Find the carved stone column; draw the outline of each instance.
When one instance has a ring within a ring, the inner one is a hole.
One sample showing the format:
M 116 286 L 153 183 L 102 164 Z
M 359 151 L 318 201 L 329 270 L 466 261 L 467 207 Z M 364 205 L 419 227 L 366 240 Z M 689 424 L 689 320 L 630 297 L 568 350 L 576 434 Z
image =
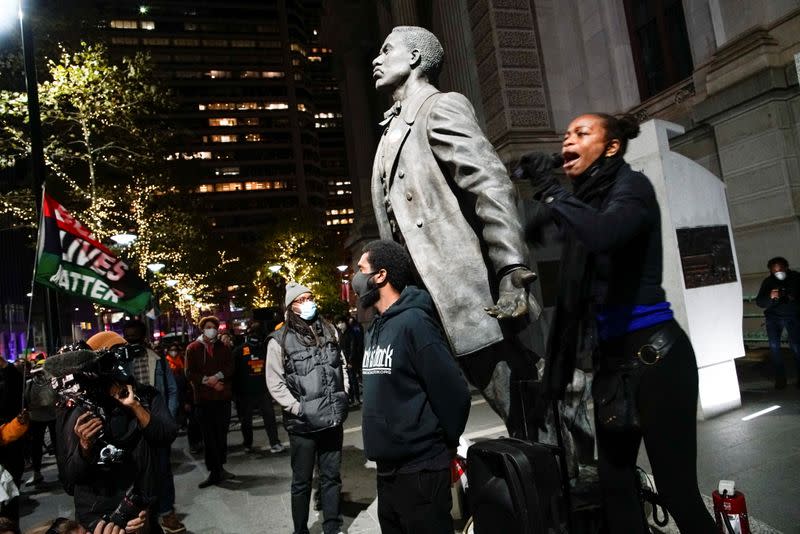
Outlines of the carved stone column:
M 480 123 L 485 128 L 485 121 L 472 36 L 471 32 L 464 29 L 470 27 L 469 13 L 466 0 L 442 0 L 435 3 L 433 7 L 433 26 L 432 30 L 440 40 L 445 50 L 445 62 L 440 81 L 440 90 L 445 91 L 453 91 L 461 93 L 468 97 L 475 108 Z
M 539 47 L 536 23 L 530 0 L 467 0 L 475 50 L 475 57 L 486 122 L 487 135 L 505 161 L 513 159 L 521 153 L 541 145 L 556 143 L 545 86 L 542 57 Z

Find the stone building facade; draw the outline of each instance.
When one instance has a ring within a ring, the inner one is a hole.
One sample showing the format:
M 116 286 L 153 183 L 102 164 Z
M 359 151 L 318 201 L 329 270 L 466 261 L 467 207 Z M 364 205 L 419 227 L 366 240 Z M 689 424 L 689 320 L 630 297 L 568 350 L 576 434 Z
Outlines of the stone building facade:
M 573 117 L 585 111 L 632 112 L 643 118 L 662 118 L 684 125 L 687 133 L 672 140 L 672 148 L 703 165 L 725 182 L 745 295 L 755 293 L 769 257 L 781 254 L 800 266 L 800 94 L 794 57 L 800 53 L 800 2 L 796 0 L 518 0 L 341 0 L 326 2 L 326 18 L 339 37 L 339 66 L 348 82 L 342 84 L 351 169 L 356 191 L 356 225 L 350 239 L 353 246 L 375 236 L 369 196 L 371 161 L 377 141 L 377 122 L 390 103 L 374 94 L 370 63 L 385 36 L 394 25 L 411 24 L 428 27 L 440 38 L 447 54 L 440 88 L 462 92 L 470 98 L 500 156 L 511 165 L 523 152 L 559 150 L 561 133 Z M 543 278 L 559 255 L 552 245 L 536 252 Z

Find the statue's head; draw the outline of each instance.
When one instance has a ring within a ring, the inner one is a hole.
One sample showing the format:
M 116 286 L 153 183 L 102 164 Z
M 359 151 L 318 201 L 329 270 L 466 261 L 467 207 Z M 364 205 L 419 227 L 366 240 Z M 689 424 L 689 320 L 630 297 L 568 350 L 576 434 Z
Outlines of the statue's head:
M 433 84 L 437 82 L 444 58 L 444 51 L 439 41 L 434 34 L 424 28 L 413 26 L 399 26 L 394 28 L 382 45 L 379 55 L 373 61 L 373 75 L 376 89 L 383 89 L 392 90 L 404 84 L 412 76 L 424 79 Z

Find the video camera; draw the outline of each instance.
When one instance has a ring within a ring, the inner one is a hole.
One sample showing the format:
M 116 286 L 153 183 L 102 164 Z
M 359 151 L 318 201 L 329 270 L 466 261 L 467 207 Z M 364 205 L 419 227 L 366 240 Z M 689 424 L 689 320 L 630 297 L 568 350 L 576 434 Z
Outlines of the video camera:
M 141 345 L 126 344 L 93 352 L 80 346 L 65 347 L 66 351 L 53 356 L 45 362 L 45 370 L 51 377 L 51 384 L 59 399 L 59 406 L 67 410 L 78 407 L 98 418 L 103 422 L 103 428 L 98 436 L 98 451 L 96 463 L 101 465 L 119 463 L 124 460 L 125 451 L 111 443 L 107 438 L 108 422 L 111 410 L 118 408 L 118 403 L 108 394 L 112 383 L 131 384 L 135 381 L 127 370 L 128 364 L 147 350 Z

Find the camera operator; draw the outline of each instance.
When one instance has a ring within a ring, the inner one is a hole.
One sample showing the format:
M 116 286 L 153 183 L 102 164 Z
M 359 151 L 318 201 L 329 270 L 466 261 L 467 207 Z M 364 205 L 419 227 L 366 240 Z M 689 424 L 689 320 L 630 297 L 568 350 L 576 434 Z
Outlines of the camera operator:
M 143 509 L 147 510 L 148 532 L 162 533 L 157 514 L 157 498 L 160 487 L 158 463 L 158 449 L 168 446 L 176 437 L 177 425 L 169 413 L 164 399 L 154 387 L 139 384 L 124 371 L 131 355 L 126 360 L 118 356 L 125 339 L 109 332 L 101 332 L 86 342 L 98 352 L 83 351 L 66 353 L 47 359 L 45 370 L 55 377 L 83 373 L 70 369 L 68 363 L 81 362 L 81 368 L 92 369 L 84 374 L 87 378 L 86 392 L 79 393 L 76 399 L 60 407 L 57 420 L 57 452 L 60 477 L 66 488 L 74 497 L 76 520 L 93 530 L 98 520 L 109 521 L 109 517 L 122 528 Z
M 769 260 L 767 264 L 770 274 L 763 281 L 756 299 L 757 305 L 764 309 L 765 321 L 768 336 L 771 358 L 775 374 L 775 389 L 784 389 L 787 383 L 786 370 L 781 351 L 781 340 L 783 329 L 787 331 L 789 345 L 794 355 L 797 366 L 798 376 L 797 387 L 800 388 L 800 273 L 790 269 L 788 260 L 779 256 Z

